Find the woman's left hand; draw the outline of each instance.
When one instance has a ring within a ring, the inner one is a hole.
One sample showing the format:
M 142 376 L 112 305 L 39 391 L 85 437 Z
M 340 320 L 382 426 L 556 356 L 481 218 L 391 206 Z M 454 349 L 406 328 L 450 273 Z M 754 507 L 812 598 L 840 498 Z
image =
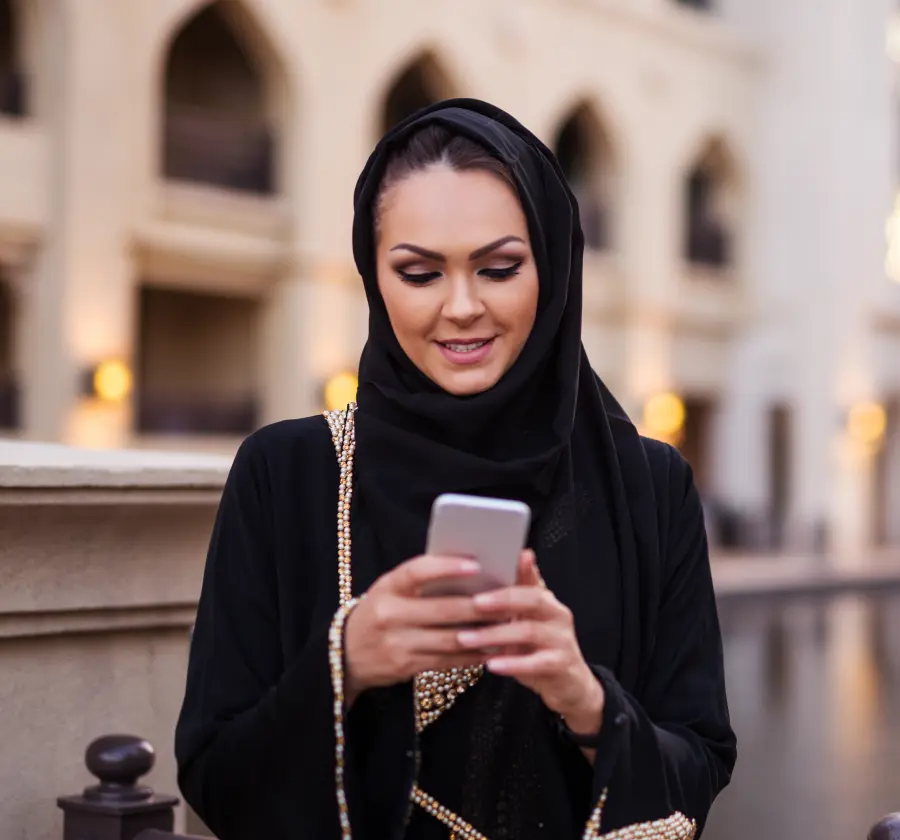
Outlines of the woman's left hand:
M 533 552 L 525 550 L 520 558 L 516 585 L 475 596 L 476 607 L 490 625 L 460 632 L 459 641 L 464 647 L 493 651 L 485 666 L 494 673 L 513 678 L 539 695 L 547 708 L 563 717 L 568 727 L 574 732 L 587 735 L 599 732 L 605 700 L 603 688 L 585 661 L 576 637 L 572 612 L 542 583 Z

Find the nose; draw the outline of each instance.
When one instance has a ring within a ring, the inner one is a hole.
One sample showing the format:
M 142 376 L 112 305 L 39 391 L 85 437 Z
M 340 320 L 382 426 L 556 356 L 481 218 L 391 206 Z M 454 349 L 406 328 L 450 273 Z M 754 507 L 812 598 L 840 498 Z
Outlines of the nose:
M 443 307 L 442 314 L 449 320 L 460 325 L 470 324 L 479 318 L 485 311 L 485 307 L 479 293 L 478 285 L 474 279 L 466 276 L 451 277 L 448 286 L 448 295 Z

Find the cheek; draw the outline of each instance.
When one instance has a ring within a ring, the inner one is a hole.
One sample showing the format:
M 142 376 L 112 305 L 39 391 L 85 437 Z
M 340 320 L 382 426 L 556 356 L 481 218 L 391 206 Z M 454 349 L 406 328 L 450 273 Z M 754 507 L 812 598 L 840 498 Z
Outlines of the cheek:
M 507 311 L 510 329 L 516 336 L 519 342 L 523 344 L 532 330 L 536 317 L 538 294 L 538 285 L 536 277 L 523 278 L 523 282 L 516 290 L 516 294 L 511 297 Z
M 389 279 L 378 283 L 391 325 L 398 338 L 404 337 L 411 338 L 427 329 L 432 318 L 431 311 L 433 307 L 426 289 L 410 289 L 398 280 Z

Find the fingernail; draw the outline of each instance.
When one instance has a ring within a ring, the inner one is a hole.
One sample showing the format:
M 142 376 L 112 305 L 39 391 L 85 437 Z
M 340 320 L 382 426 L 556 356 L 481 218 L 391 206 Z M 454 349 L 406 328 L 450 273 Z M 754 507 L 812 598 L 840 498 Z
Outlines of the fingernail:
M 470 647 L 476 647 L 479 645 L 480 635 L 477 631 L 461 631 L 458 635 L 458 640 L 463 646 Z
M 490 592 L 476 594 L 474 597 L 475 606 L 491 606 L 496 603 L 496 599 L 494 593 Z
M 486 664 L 486 668 L 493 673 L 503 673 L 508 667 L 508 660 L 504 659 L 489 659 Z
M 462 572 L 471 573 L 475 573 L 479 572 L 481 568 L 479 562 L 472 560 L 463 560 L 460 567 Z

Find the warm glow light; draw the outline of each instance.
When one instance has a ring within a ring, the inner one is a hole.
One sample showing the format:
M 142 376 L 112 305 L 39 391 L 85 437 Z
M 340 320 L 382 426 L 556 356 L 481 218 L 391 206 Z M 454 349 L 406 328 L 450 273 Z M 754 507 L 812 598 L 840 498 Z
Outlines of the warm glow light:
M 847 432 L 851 439 L 857 443 L 870 446 L 877 444 L 883 439 L 887 426 L 887 416 L 885 408 L 878 403 L 868 402 L 853 406 L 848 413 L 847 422 Z
M 886 222 L 885 231 L 887 246 L 885 265 L 885 270 L 889 278 L 894 281 L 900 283 L 900 195 L 895 200 L 893 212 Z
M 900 63 L 900 19 L 896 15 L 888 27 L 886 42 L 887 54 L 892 61 Z
M 120 402 L 127 398 L 131 392 L 133 383 L 133 377 L 130 368 L 123 362 L 115 360 L 110 360 L 99 363 L 93 372 L 92 381 L 94 396 L 105 402 Z
M 324 388 L 324 396 L 326 408 L 330 410 L 342 409 L 355 400 L 358 386 L 358 379 L 355 373 L 347 371 L 336 374 L 327 381 Z
M 662 439 L 670 439 L 675 437 L 682 431 L 686 417 L 686 410 L 683 402 L 679 396 L 670 392 L 656 395 L 649 399 L 644 407 L 643 418 L 643 426 L 649 436 Z

